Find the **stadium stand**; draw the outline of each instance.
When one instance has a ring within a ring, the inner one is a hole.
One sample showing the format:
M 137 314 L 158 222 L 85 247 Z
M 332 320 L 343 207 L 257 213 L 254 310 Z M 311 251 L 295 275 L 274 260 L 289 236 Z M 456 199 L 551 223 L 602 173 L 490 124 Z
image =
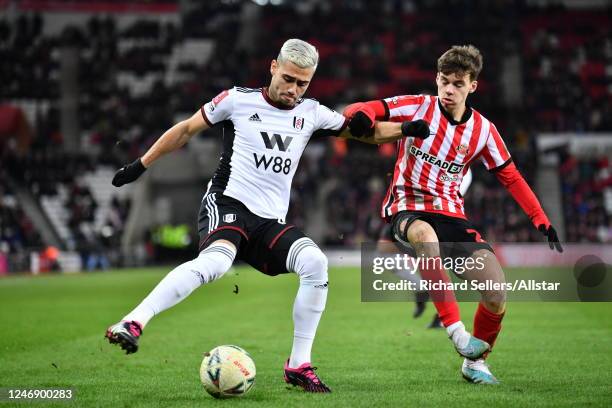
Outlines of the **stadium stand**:
M 612 213 L 612 170 L 609 157 L 598 157 L 586 160 L 577 159 L 570 154 L 565 154 L 560 168 L 563 199 L 564 215 L 567 227 L 567 240 L 571 242 L 612 242 L 612 230 L 610 220 Z

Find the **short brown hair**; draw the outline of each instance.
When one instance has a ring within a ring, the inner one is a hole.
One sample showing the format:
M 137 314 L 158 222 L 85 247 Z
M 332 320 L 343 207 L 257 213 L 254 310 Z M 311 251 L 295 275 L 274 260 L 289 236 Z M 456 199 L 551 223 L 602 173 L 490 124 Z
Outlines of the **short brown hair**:
M 476 80 L 482 69 L 483 63 L 483 58 L 478 48 L 472 45 L 465 45 L 461 46 L 455 45 L 440 56 L 437 62 L 437 67 L 438 71 L 446 75 L 453 74 L 464 75 L 468 72 L 471 80 Z

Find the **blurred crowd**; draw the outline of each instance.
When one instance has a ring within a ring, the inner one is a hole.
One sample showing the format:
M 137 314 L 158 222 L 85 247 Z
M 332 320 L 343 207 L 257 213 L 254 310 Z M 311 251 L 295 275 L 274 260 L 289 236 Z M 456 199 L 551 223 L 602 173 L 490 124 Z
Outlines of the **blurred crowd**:
M 107 224 L 112 226 L 114 239 L 99 231 L 82 238 L 98 206 L 90 191 L 75 177 L 102 164 L 117 166 L 142 154 L 151 143 L 179 117 L 190 114 L 223 89 L 236 85 L 259 87 L 269 83 L 268 67 L 283 41 L 294 36 L 314 43 L 320 51 L 321 61 L 308 95 L 340 110 L 345 103 L 408 93 L 433 93 L 436 58 L 452 44 L 473 43 L 481 49 L 485 62 L 477 93 L 470 97 L 472 105 L 497 124 L 526 180 L 533 182 L 537 161 L 533 135 L 541 131 L 612 131 L 611 93 L 612 85 L 612 42 L 610 14 L 599 11 L 569 11 L 560 6 L 540 8 L 519 0 L 488 1 L 386 0 L 377 2 L 337 0 L 262 7 L 253 36 L 240 36 L 242 2 L 220 1 L 200 2 L 177 24 L 152 20 L 137 21 L 119 30 L 114 18 L 103 14 L 91 17 L 84 26 L 68 26 L 57 36 L 43 36 L 45 18 L 37 14 L 25 14 L 13 21 L 0 17 L 0 70 L 3 79 L 0 96 L 4 101 L 27 100 L 33 105 L 33 137 L 27 155 L 19 155 L 0 139 L 1 171 L 10 173 L 36 196 L 57 194 L 59 184 L 70 193 L 65 205 L 70 212 L 69 225 L 73 235 L 92 252 L 118 244 L 130 204 L 114 200 Z M 381 226 L 379 207 L 393 169 L 394 150 L 328 140 L 311 143 L 295 178 L 289 219 L 303 227 L 314 216 L 309 209 L 317 205 L 325 205 L 325 245 L 352 245 L 376 238 Z M 610 208 L 606 208 L 604 192 L 610 181 L 610 163 L 604 159 L 579 159 L 566 155 L 563 159 L 561 179 L 568 241 L 610 241 Z M 475 168 L 475 182 L 466 197 L 467 213 L 488 239 L 499 241 L 542 240 L 517 205 L 490 174 Z M 59 68 L 65 47 L 77 48 L 80 61 L 78 119 L 86 154 L 65 152 L 59 109 Z M 2 242 L 12 247 L 41 245 L 40 238 L 24 215 L 6 183 L 1 182 Z M 174 68 L 179 79 L 166 81 L 170 57 L 177 46 L 190 39 L 208 39 L 214 42 L 213 56 L 205 65 L 187 61 Z M 146 92 L 135 92 L 118 77 L 130 75 L 139 79 L 153 73 L 155 80 Z M 320 203 L 316 201 L 322 187 L 326 195 Z
M 580 160 L 566 152 L 562 156 L 562 164 L 560 168 L 564 215 L 566 222 L 566 236 L 568 242 L 612 242 L 612 225 L 610 221 L 612 213 L 612 164 L 609 157 L 603 157 Z
M 32 221 L 24 212 L 22 207 L 13 191 L 8 185 L 0 173 L 0 250 L 3 252 L 17 252 L 26 248 L 39 247 L 43 245 L 41 237 L 35 228 Z

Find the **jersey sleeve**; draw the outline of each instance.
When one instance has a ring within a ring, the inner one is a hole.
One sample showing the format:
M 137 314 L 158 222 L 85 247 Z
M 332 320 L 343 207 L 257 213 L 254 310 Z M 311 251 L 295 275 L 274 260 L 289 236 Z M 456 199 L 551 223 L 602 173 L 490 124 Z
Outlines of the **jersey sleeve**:
M 347 125 L 349 120 L 343 115 L 331 109 L 324 105 L 318 104 L 316 108 L 314 132 L 313 133 L 313 137 L 329 136 L 338 136 Z
M 511 156 L 505 144 L 495 126 L 491 122 L 490 131 L 486 143 L 481 152 L 480 158 L 485 167 L 490 171 L 494 171 L 501 170 L 511 162 Z
M 412 120 L 419 107 L 425 102 L 425 95 L 403 95 L 382 99 L 381 101 L 385 110 L 385 115 L 383 116 L 383 120 L 398 121 L 408 121 Z
M 205 104 L 201 107 L 201 113 L 206 123 L 211 127 L 215 124 L 221 122 L 230 118 L 233 112 L 235 93 L 235 89 L 233 88 L 228 90 L 225 90 L 220 93 L 210 101 Z
M 543 224 L 547 229 L 551 223 L 534 193 L 516 167 L 512 162 L 508 162 L 508 165 L 503 165 L 501 169 L 495 172 L 496 177 L 512 196 L 528 216 L 535 227 L 538 228 Z

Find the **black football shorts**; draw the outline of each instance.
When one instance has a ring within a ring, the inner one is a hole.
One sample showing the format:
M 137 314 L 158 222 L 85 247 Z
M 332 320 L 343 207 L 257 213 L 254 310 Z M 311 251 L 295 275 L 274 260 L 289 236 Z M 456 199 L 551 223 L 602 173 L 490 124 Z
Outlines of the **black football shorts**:
M 485 241 L 472 223 L 462 218 L 446 216 L 447 215 L 418 211 L 401 211 L 392 217 L 391 222 L 391 229 L 393 237 L 393 241 L 398 241 L 405 244 L 406 238 L 398 236 L 399 226 L 404 220 L 407 221 L 406 228 L 416 220 L 421 220 L 426 222 L 432 226 L 437 235 L 443 257 L 463 257 L 470 256 L 475 250 L 482 249 L 486 249 L 494 252 L 491 246 Z
M 238 251 L 236 259 L 245 261 L 256 269 L 265 274 L 272 276 L 289 272 L 286 268 L 286 261 L 289 249 L 296 240 L 305 237 L 304 233 L 294 226 L 282 223 L 275 219 L 266 219 L 252 213 L 246 206 L 236 199 L 217 193 L 209 193 L 203 197 L 198 219 L 199 247 L 200 252 L 216 240 L 222 239 L 232 242 L 236 247 Z

